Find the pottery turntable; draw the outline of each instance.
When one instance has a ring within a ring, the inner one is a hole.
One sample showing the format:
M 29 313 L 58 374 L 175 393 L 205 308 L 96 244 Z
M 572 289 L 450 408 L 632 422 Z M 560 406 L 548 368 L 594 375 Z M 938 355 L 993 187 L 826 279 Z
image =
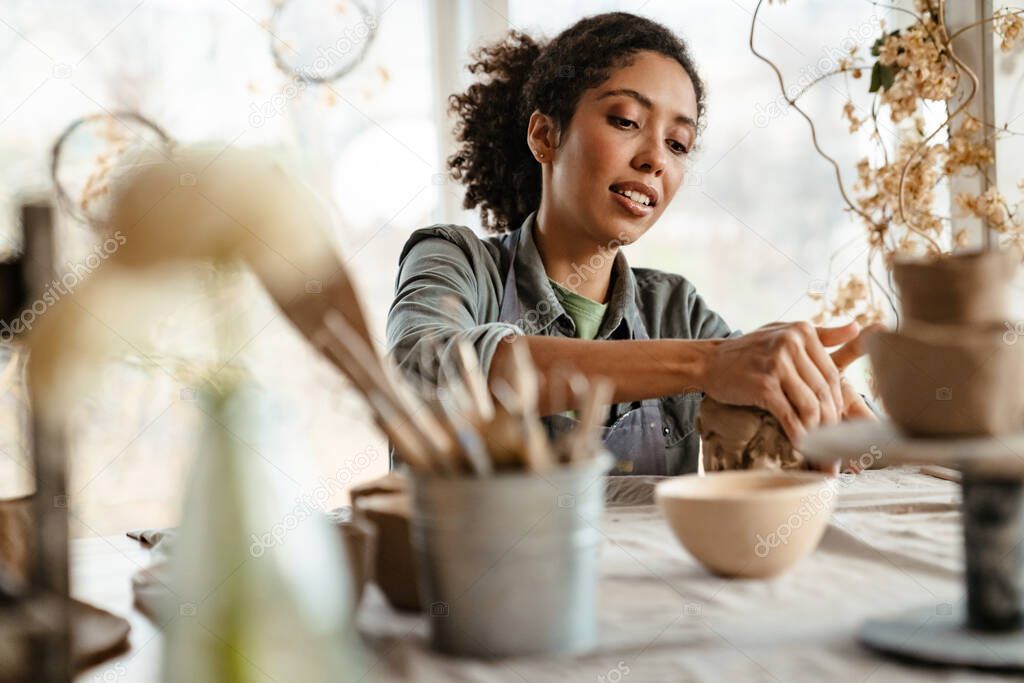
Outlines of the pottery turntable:
M 874 446 L 882 450 L 888 464 L 930 464 L 953 468 L 961 472 L 965 575 L 965 602 L 943 615 L 933 604 L 892 618 L 871 619 L 862 626 L 859 637 L 866 646 L 885 653 L 922 662 L 952 666 L 966 666 L 1007 671 L 1024 671 L 1024 470 L 1024 435 L 962 438 L 916 438 L 905 435 L 890 422 L 849 422 L 822 429 L 808 436 L 801 449 L 809 460 L 824 463 L 840 458 L 855 458 Z

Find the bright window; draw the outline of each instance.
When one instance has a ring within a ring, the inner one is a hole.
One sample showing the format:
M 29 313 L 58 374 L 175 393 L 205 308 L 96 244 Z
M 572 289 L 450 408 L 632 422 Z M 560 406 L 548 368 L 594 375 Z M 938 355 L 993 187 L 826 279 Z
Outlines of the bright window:
M 291 0 L 271 24 L 276 3 L 265 0 L 180 0 L 50 2 L 10 0 L 0 18 L 0 86 L 6 95 L 0 109 L 0 231 L 8 249 L 17 249 L 16 207 L 23 198 L 49 195 L 49 149 L 61 131 L 76 118 L 96 112 L 126 110 L 143 112 L 178 142 L 265 149 L 299 172 L 336 205 L 338 246 L 357 280 L 377 332 L 381 334 L 392 291 L 398 252 L 409 231 L 430 223 L 437 207 L 435 112 L 427 4 L 421 0 L 367 1 L 376 16 L 375 40 L 355 70 L 329 86 L 297 84 L 274 65 L 269 29 L 294 50 L 283 49 L 291 66 L 313 69 L 347 63 L 361 49 L 360 16 L 356 1 Z M 210 301 L 202 289 L 182 293 L 180 310 L 153 324 L 151 349 L 104 369 L 94 397 L 72 416 L 70 493 L 73 534 L 116 533 L 130 527 L 173 524 L 201 417 L 188 389 L 190 376 L 210 370 L 208 335 L 211 309 L 244 329 L 246 341 L 231 362 L 253 373 L 286 407 L 277 427 L 293 435 L 295 458 L 304 450 L 315 452 L 320 476 L 352 484 L 387 469 L 386 447 L 363 406 L 335 370 L 313 353 L 277 312 L 249 276 L 239 276 L 229 302 Z M 0 495 L 24 494 L 28 485 L 17 387 L 4 387 L 4 429 L 0 431 Z M 96 239 L 84 226 L 61 216 L 58 267 L 67 269 L 91 249 Z M 328 505 L 344 503 L 344 493 L 336 493 Z
M 867 254 L 860 226 L 846 216 L 830 166 L 814 153 L 806 123 L 794 112 L 787 109 L 773 72 L 751 54 L 747 44 L 754 2 L 649 0 L 637 9 L 624 3 L 580 0 L 554 4 L 540 0 L 510 0 L 512 24 L 552 36 L 581 17 L 615 9 L 633 11 L 665 24 L 686 40 L 708 89 L 706 126 L 683 187 L 656 227 L 627 251 L 631 265 L 661 268 L 684 275 L 732 327 L 749 330 L 772 321 L 810 318 L 817 306 L 807 293 L 820 291 L 827 279 L 833 282 L 848 268 L 863 268 Z M 878 18 L 885 13 L 866 2 L 842 3 L 790 3 L 763 11 L 756 38 L 757 47 L 781 65 L 790 93 L 835 66 L 838 52 L 852 39 L 868 48 L 879 33 Z M 848 95 L 840 78 L 820 82 L 799 101 L 811 111 L 827 151 L 837 156 L 843 168 L 852 170 L 858 149 L 839 114 Z M 830 254 L 846 244 L 837 257 L 829 270 Z

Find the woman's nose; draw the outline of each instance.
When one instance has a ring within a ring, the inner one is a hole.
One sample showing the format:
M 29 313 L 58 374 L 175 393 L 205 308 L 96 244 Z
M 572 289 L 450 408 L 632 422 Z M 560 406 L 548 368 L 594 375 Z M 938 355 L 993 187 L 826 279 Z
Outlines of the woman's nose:
M 663 174 L 667 161 L 667 155 L 659 141 L 647 140 L 634 157 L 632 165 L 635 169 L 648 173 L 653 173 L 654 177 L 659 177 Z

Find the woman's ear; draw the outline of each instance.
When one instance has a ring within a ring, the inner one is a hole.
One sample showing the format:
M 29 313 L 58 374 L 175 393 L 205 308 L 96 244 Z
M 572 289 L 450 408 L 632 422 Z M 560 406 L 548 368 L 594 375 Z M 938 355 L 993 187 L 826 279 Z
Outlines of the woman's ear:
M 534 157 L 538 162 L 543 163 L 552 161 L 558 141 L 558 132 L 557 127 L 551 117 L 534 109 L 530 117 L 527 134 L 527 143 L 531 150 Z

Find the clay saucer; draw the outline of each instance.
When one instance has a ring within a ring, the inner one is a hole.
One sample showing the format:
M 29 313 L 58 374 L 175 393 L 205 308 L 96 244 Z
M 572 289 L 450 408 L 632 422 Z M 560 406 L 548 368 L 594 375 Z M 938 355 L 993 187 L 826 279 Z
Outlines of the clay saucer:
M 71 640 L 72 646 L 72 657 L 76 670 L 80 671 L 128 650 L 129 621 L 87 603 L 72 599 L 71 604 L 72 632 Z
M 825 463 L 841 458 L 855 460 L 868 452 L 882 466 L 905 464 L 934 465 L 981 474 L 1024 479 L 1024 432 L 1000 436 L 957 437 L 939 436 L 930 438 L 909 435 L 889 420 L 853 420 L 813 431 L 798 445 L 800 450 L 810 462 Z

